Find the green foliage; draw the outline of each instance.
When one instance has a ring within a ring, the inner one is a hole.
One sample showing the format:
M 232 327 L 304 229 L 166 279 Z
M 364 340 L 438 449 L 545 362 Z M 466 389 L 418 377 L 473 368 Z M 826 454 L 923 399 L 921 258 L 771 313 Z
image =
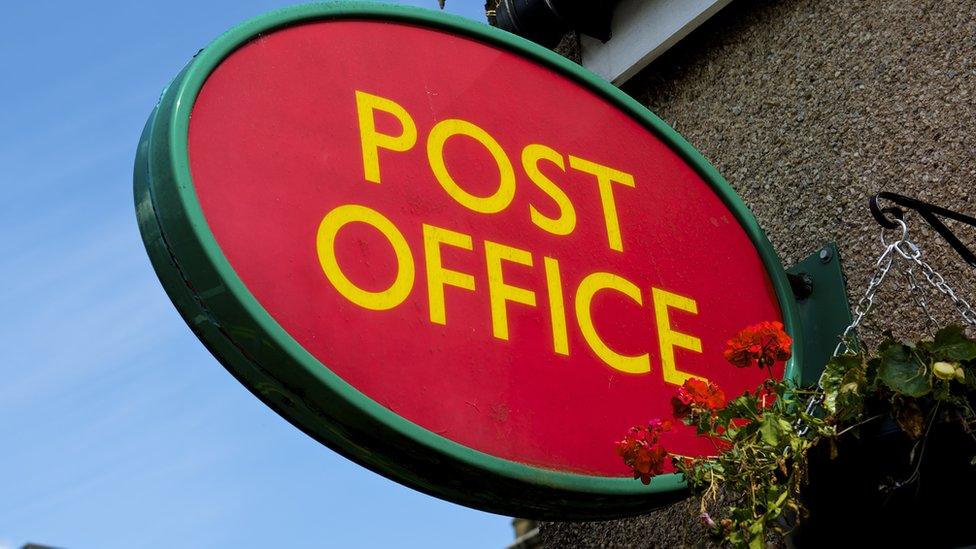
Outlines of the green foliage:
M 675 465 L 693 489 L 703 496 L 702 506 L 703 512 L 717 496 L 719 487 L 727 494 L 733 494 L 733 504 L 724 520 L 713 528 L 712 534 L 725 539 L 736 546 L 763 547 L 769 530 L 779 528 L 778 520 L 785 512 L 795 516 L 801 511 L 796 496 L 805 479 L 806 467 L 806 453 L 815 437 L 811 433 L 826 434 L 830 428 L 823 418 L 804 413 L 803 408 L 809 393 L 799 390 L 788 381 L 768 381 L 756 391 L 741 395 L 713 414 L 699 413 L 685 419 L 686 424 L 695 426 L 699 435 L 709 437 L 721 452 L 717 456 L 693 459 L 681 458 L 675 460 Z M 802 436 L 799 431 L 809 431 Z
M 897 343 L 887 339 L 880 348 L 880 362 L 877 373 L 879 379 L 895 392 L 914 397 L 920 397 L 930 392 L 932 388 L 930 371 L 913 346 Z
M 857 355 L 843 355 L 833 358 L 826 366 L 821 381 L 824 391 L 823 405 L 827 413 L 841 420 L 848 420 L 862 413 L 864 402 L 864 397 L 870 389 L 867 382 L 868 378 L 868 363 L 863 355 Z
M 693 491 L 700 496 L 703 516 L 710 534 L 736 547 L 762 548 L 771 532 L 788 530 L 788 523 L 803 519 L 804 513 L 800 493 L 807 480 L 808 449 L 823 441 L 835 448 L 838 437 L 854 434 L 865 424 L 889 416 L 911 439 L 923 440 L 936 416 L 961 421 L 969 432 L 976 426 L 976 415 L 971 404 L 976 396 L 976 341 L 967 337 L 962 327 L 952 326 L 940 330 L 933 339 L 916 343 L 896 341 L 889 333 L 872 356 L 862 352 L 835 357 L 827 364 L 821 380 L 822 388 L 802 389 L 787 381 L 767 380 L 760 388 L 730 400 L 723 409 L 698 409 L 682 420 L 714 443 L 717 456 L 693 458 L 671 454 L 676 468 L 682 473 Z M 714 521 L 705 511 L 717 504 L 720 492 L 732 502 Z M 811 398 L 822 405 L 811 414 L 806 411 Z M 908 460 L 920 459 L 913 451 Z M 904 481 L 917 481 L 917 475 Z
M 933 342 L 920 344 L 924 351 L 929 354 L 934 361 L 973 361 L 976 357 L 976 342 L 967 338 L 962 327 L 958 326 L 949 326 L 939 331 L 936 335 Z

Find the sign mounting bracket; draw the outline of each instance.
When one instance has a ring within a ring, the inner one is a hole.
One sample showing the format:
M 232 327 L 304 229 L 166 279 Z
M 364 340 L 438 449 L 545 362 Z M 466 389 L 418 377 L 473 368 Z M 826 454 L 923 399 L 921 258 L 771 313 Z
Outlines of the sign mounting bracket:
M 816 384 L 837 343 L 837 338 L 852 321 L 845 280 L 841 269 L 839 251 L 835 243 L 831 242 L 787 270 L 796 301 L 799 314 L 799 326 L 804 336 L 802 340 L 804 359 L 804 365 L 798 383 L 805 386 Z

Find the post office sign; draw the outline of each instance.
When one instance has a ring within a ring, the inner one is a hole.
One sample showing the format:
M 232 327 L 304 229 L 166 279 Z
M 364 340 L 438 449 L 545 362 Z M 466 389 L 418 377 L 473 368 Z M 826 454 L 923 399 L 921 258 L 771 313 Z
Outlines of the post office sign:
M 658 476 L 649 487 L 635 481 L 614 451 L 614 443 L 631 425 L 668 413 L 673 390 L 691 376 L 713 379 L 730 393 L 754 387 L 764 374 L 727 368 L 722 357 L 725 341 L 744 325 L 781 319 L 795 335 L 795 307 L 782 266 L 752 216 L 717 172 L 678 134 L 624 93 L 550 51 L 485 25 L 421 10 L 370 4 L 326 3 L 276 11 L 236 27 L 199 53 L 167 88 L 146 127 L 136 161 L 136 202 L 143 239 L 160 280 L 189 326 L 225 367 L 259 398 L 306 433 L 360 464 L 414 488 L 476 508 L 523 516 L 589 519 L 625 515 L 677 496 L 677 475 Z M 710 451 L 690 430 L 675 433 L 668 448 L 688 454 Z

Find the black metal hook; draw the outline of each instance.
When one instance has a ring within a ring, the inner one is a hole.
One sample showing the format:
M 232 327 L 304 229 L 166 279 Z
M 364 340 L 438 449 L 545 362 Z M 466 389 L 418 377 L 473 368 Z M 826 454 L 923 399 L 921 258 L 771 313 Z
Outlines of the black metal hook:
M 927 203 L 895 193 L 881 192 L 869 199 L 869 208 L 876 221 L 883 227 L 889 229 L 896 229 L 900 225 L 890 220 L 885 214 L 889 214 L 898 219 L 903 221 L 905 212 L 900 208 L 906 208 L 916 211 L 971 267 L 976 268 L 976 255 L 956 237 L 954 233 L 940 220 L 939 216 L 954 220 L 971 226 L 976 227 L 976 217 L 969 216 L 943 207 Z M 901 207 L 891 206 L 882 209 L 879 203 L 879 198 L 890 201 Z

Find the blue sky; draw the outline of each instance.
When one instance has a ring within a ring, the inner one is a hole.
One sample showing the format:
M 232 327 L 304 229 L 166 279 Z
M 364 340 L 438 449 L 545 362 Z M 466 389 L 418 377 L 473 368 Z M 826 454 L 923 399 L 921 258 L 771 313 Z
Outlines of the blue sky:
M 140 131 L 160 91 L 198 49 L 238 22 L 286 4 L 264 0 L 135 2 L 128 1 L 54 2 L 38 1 L 6 3 L 0 49 L 6 84 L 0 88 L 0 281 L 0 335 L 0 549 L 16 548 L 29 541 L 69 548 L 272 547 L 503 547 L 513 539 L 509 519 L 460 507 L 404 488 L 352 464 L 299 432 L 260 403 L 220 367 L 182 322 L 155 277 L 140 240 L 132 204 L 131 168 Z M 482 21 L 481 0 L 448 0 L 448 10 Z M 412 4 L 436 8 L 436 0 L 415 0 Z

